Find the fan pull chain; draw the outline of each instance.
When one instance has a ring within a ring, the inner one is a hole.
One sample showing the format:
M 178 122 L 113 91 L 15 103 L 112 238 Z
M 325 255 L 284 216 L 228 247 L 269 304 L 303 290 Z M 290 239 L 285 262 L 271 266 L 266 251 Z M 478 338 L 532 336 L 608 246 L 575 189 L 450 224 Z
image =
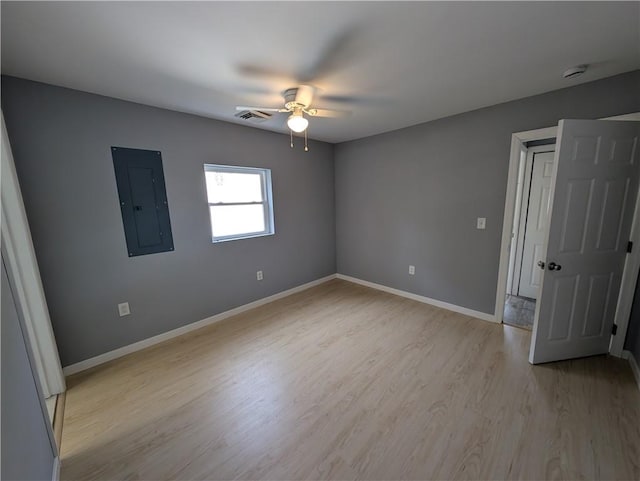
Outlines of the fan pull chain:
M 294 147 L 293 140 L 293 132 L 294 131 L 290 130 L 290 147 L 292 148 Z
M 304 133 L 305 137 L 305 142 L 304 151 L 307 152 L 309 151 L 307 143 L 307 130 L 309 129 L 305 129 Z

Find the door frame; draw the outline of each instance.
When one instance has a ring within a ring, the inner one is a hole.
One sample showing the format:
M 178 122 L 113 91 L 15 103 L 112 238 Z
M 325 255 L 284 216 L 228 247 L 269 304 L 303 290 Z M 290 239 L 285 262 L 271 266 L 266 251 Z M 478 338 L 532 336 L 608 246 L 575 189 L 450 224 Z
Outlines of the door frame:
M 511 233 L 513 229 L 513 224 L 516 199 L 516 192 L 520 161 L 520 157 L 526 149 L 525 143 L 530 141 L 548 139 L 557 137 L 558 126 L 556 126 L 513 133 L 512 136 L 504 211 L 502 236 L 500 252 L 495 311 L 494 315 L 496 322 L 503 323 L 504 305 L 506 299 L 507 281 L 509 268 Z M 640 189 L 635 200 L 635 210 L 630 239 L 634 244 L 634 249 L 626 258 L 614 322 L 618 327 L 617 334 L 612 338 L 609 350 L 611 355 L 622 358 L 624 343 L 626 336 L 631 308 L 635 292 L 636 284 L 640 270 L 640 217 Z M 597 120 L 623 120 L 640 121 L 640 112 L 636 112 L 618 116 L 603 118 Z
M 518 178 L 521 156 L 527 152 L 526 142 L 557 137 L 557 126 L 512 133 L 510 156 L 504 212 L 498 276 L 496 295 L 495 316 L 496 322 L 503 323 L 504 310 L 507 288 L 507 280 L 509 271 L 511 248 L 511 239 L 516 203 Z
M 51 323 L 26 213 L 3 115 L 0 110 L 1 145 L 2 185 L 0 200 L 0 208 L 2 219 L 0 230 L 6 266 L 14 282 L 16 300 L 21 308 L 28 341 L 33 354 L 33 366 L 40 382 L 45 398 L 66 391 L 65 381 Z
M 640 267 L 640 188 L 635 203 L 634 215 L 630 235 L 630 239 L 633 244 L 633 248 L 631 253 L 627 254 L 624 265 L 619 295 L 614 318 L 614 324 L 618 326 L 616 335 L 611 337 L 611 341 L 609 349 L 610 354 L 617 357 L 623 357 L 623 350 L 636 288 Z
M 550 152 L 555 152 L 555 141 L 554 144 L 526 147 L 526 158 L 524 164 L 519 164 L 522 168 L 522 172 L 518 171 L 518 180 L 522 179 L 521 183 L 523 187 L 520 193 L 516 192 L 516 203 L 514 207 L 513 229 L 515 234 L 512 238 L 511 249 L 515 249 L 509 268 L 510 270 L 508 277 L 512 280 L 507 285 L 507 294 L 517 295 L 521 277 L 522 259 L 524 252 L 524 246 L 528 213 L 528 201 L 525 209 L 525 195 L 530 196 L 531 184 L 531 173 L 533 169 L 535 154 Z M 518 197 L 520 197 L 520 211 L 516 212 Z
M 24 343 L 30 370 L 32 374 L 42 416 L 53 457 L 52 476 L 52 481 L 58 481 L 60 478 L 60 450 L 58 444 L 55 439 L 55 434 L 53 430 L 53 420 L 50 419 L 46 405 L 45 396 L 41 382 L 41 378 L 36 371 L 36 364 L 37 360 L 31 343 L 28 338 L 26 318 L 26 313 L 23 306 L 17 296 L 18 281 L 14 272 L 11 268 L 7 261 L 8 253 L 6 243 L 2 243 L 0 247 L 2 260 L 1 261 L 6 273 L 8 279 L 10 294 L 13 299 L 15 306 L 21 333 Z

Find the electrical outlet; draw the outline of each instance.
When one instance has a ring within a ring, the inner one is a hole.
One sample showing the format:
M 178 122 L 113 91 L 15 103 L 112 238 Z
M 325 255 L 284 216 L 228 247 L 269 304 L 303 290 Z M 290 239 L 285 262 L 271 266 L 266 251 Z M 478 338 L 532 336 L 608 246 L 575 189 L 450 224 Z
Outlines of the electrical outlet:
M 258 281 L 262 281 L 263 279 L 263 271 L 260 270 L 256 272 L 256 277 Z
M 478 219 L 477 217 L 477 229 L 483 230 L 486 226 L 486 218 L 479 217 Z
M 411 265 L 409 267 L 409 274 L 411 275 L 415 275 L 415 266 Z
M 128 302 L 126 302 L 124 303 L 118 304 L 118 309 L 119 315 L 120 317 L 125 316 L 130 314 L 130 308 Z

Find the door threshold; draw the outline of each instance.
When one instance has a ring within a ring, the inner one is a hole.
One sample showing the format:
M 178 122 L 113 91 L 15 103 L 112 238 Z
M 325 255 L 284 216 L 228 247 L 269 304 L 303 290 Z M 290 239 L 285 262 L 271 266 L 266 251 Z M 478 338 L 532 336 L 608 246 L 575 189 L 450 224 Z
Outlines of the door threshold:
M 523 330 L 530 332 L 532 332 L 532 327 L 525 326 L 523 325 L 513 324 L 503 320 L 503 324 L 509 327 L 511 327 Z

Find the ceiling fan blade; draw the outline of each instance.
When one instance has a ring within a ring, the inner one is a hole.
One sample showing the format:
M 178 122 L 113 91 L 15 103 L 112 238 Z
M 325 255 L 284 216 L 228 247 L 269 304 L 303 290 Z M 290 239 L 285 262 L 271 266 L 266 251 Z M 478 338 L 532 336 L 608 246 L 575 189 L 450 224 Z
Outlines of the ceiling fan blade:
M 305 112 L 314 117 L 340 118 L 349 117 L 352 113 L 351 111 L 344 111 L 324 109 L 318 109 L 312 108 L 314 109 L 305 110 Z
M 351 65 L 362 56 L 361 47 L 361 29 L 353 24 L 350 28 L 339 33 L 331 39 L 318 54 L 318 58 L 311 64 L 299 71 L 297 76 L 300 82 L 313 82 L 337 72 Z
M 269 79 L 274 81 L 291 83 L 296 81 L 290 76 L 277 71 L 275 71 L 267 67 L 263 67 L 258 65 L 253 65 L 243 64 L 236 67 L 237 71 L 243 76 L 252 77 L 252 78 Z
M 295 101 L 297 103 L 308 107 L 312 102 L 314 94 L 314 88 L 309 85 L 298 85 Z
M 236 110 L 239 111 L 247 110 L 252 111 L 274 112 L 288 112 L 288 110 L 287 109 L 277 108 L 257 107 L 253 106 L 236 106 Z

